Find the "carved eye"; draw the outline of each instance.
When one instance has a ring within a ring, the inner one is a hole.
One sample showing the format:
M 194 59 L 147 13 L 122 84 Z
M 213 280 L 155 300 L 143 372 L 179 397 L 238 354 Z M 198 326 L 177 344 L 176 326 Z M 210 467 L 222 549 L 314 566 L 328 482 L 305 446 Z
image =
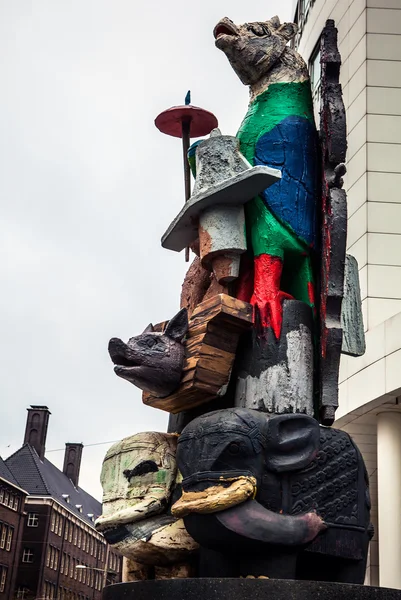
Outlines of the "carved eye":
M 231 442 L 228 448 L 230 454 L 237 455 L 240 451 L 240 445 L 236 442 Z
M 248 29 L 255 35 L 259 37 L 270 35 L 270 31 L 268 29 L 264 24 L 260 23 L 255 23 L 248 25 Z
M 148 473 L 154 472 L 158 472 L 158 467 L 154 461 L 150 460 L 147 460 L 140 463 L 132 470 L 128 469 L 124 470 L 123 474 L 129 482 L 132 477 L 144 475 Z
M 154 338 L 150 337 L 147 340 L 147 345 L 150 349 L 151 348 L 157 343 L 157 340 Z

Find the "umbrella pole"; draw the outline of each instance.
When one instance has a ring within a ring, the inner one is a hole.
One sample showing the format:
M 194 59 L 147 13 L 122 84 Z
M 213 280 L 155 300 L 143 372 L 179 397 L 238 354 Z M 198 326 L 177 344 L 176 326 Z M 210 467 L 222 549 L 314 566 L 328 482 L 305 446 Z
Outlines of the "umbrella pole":
M 190 120 L 186 119 L 182 121 L 182 139 L 183 153 L 184 173 L 185 195 L 185 199 L 186 203 L 189 199 L 191 194 L 191 189 L 190 168 L 188 160 L 188 152 L 190 144 Z M 188 246 L 185 250 L 185 261 L 189 263 L 189 249 Z

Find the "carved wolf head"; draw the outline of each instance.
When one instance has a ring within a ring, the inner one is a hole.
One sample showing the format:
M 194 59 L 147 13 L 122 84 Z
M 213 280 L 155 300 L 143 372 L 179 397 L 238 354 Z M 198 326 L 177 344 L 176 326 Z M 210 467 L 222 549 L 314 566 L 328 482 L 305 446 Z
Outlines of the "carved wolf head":
M 296 35 L 298 28 L 294 23 L 281 23 L 277 16 L 265 22 L 246 23 L 241 25 L 236 25 L 226 17 L 219 21 L 214 30 L 214 34 L 216 47 L 220 49 L 225 53 L 238 77 L 245 85 L 253 85 L 274 68 L 285 53 L 296 54 L 287 47 L 288 42 Z
M 141 334 L 131 338 L 126 344 L 120 338 L 112 338 L 109 343 L 108 350 L 115 367 L 115 373 L 143 390 L 148 391 L 160 397 L 166 396 L 173 392 L 178 386 L 180 381 L 184 356 L 184 348 L 181 342 L 187 333 L 188 325 L 187 309 L 183 309 L 170 320 L 164 332 L 155 332 L 151 323 Z

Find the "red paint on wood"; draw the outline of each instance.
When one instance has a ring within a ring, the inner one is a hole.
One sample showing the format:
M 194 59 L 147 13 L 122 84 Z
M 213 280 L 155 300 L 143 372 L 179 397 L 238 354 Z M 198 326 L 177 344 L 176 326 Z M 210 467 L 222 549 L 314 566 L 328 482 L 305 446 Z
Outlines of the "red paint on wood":
M 315 304 L 315 291 L 314 286 L 312 282 L 308 282 L 308 296 L 310 304 L 313 305 Z
M 285 299 L 293 299 L 292 296 L 280 290 L 280 284 L 283 265 L 282 261 L 279 257 L 271 256 L 266 254 L 262 254 L 254 259 L 255 276 L 254 279 L 254 291 L 250 302 L 259 313 L 261 327 L 264 329 L 271 327 L 275 335 L 276 339 L 280 338 L 282 323 L 282 301 Z

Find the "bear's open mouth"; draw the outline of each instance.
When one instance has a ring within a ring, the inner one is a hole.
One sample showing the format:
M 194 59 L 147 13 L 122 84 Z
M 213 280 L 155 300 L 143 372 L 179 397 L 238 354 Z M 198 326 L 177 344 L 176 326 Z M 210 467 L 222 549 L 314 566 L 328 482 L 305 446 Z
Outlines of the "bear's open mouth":
M 217 39 L 222 36 L 225 35 L 233 36 L 237 35 L 237 31 L 235 27 L 229 23 L 224 21 L 221 21 L 215 26 L 213 34 L 214 34 L 214 38 Z
M 113 363 L 117 366 L 126 367 L 132 367 L 139 366 L 139 363 L 128 359 L 122 356 L 117 356 L 112 359 Z

